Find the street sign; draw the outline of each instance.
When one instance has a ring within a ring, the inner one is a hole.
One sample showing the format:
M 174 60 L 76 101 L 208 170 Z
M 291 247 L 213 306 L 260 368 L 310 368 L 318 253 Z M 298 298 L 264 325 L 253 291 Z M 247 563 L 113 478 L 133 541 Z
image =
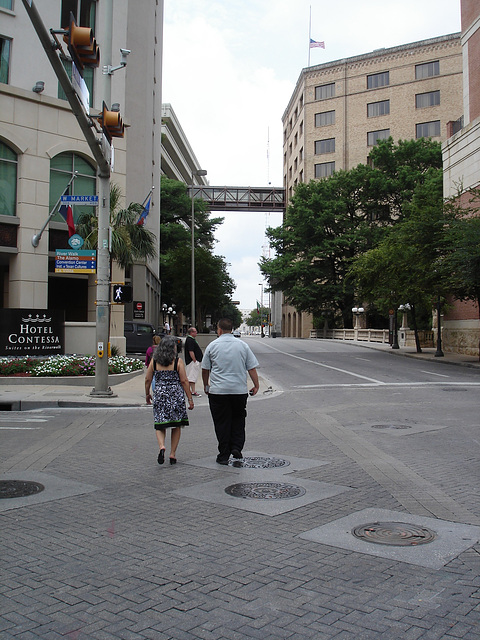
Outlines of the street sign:
M 55 273 L 96 273 L 96 250 L 56 250 L 55 263 Z
M 85 204 L 90 205 L 97 206 L 99 201 L 99 195 L 62 195 L 61 198 L 61 203 L 67 203 L 71 205 L 78 205 Z
M 143 301 L 134 301 L 133 304 L 133 319 L 145 319 L 145 302 Z

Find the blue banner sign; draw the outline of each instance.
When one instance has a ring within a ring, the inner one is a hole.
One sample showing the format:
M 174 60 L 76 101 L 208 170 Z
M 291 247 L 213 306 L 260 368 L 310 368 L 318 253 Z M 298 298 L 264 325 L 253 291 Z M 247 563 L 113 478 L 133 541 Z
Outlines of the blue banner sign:
M 55 263 L 55 273 L 96 273 L 96 250 L 56 250 Z
M 72 205 L 79 204 L 98 205 L 99 197 L 98 195 L 62 195 L 61 198 L 61 203 L 69 204 Z

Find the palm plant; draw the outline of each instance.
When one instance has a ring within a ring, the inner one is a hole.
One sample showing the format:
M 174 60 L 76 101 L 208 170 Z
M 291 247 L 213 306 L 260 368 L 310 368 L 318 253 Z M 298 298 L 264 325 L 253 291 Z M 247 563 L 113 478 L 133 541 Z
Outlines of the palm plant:
M 139 217 L 143 210 L 143 206 L 138 203 L 130 203 L 127 208 L 120 208 L 120 203 L 123 196 L 120 187 L 113 183 L 110 189 L 110 207 L 111 247 L 110 254 L 111 260 L 116 262 L 124 269 L 130 266 L 137 260 L 145 260 L 156 256 L 156 236 L 143 225 L 137 224 Z M 77 233 L 85 239 L 85 249 L 97 249 L 98 243 L 98 217 L 93 213 L 85 213 L 80 216 L 76 226 Z

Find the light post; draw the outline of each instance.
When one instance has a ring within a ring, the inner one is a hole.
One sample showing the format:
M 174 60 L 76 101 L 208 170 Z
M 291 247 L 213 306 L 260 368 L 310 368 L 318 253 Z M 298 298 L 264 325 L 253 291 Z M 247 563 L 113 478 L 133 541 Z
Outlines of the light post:
M 258 283 L 261 288 L 260 310 L 260 316 L 261 334 L 262 339 L 264 336 L 263 315 L 263 283 Z
M 437 334 L 436 351 L 434 355 L 436 357 L 443 357 L 444 355 L 442 349 L 441 326 L 441 302 L 440 295 L 438 295 L 436 306 L 437 308 Z
M 198 171 L 192 172 L 191 189 L 191 324 L 193 328 L 196 324 L 195 301 L 195 247 L 194 243 L 195 235 L 195 222 L 194 199 L 193 191 L 194 185 L 194 176 L 201 177 L 207 175 L 207 170 L 198 169 Z
M 352 309 L 352 313 L 353 313 L 355 317 L 354 334 L 354 340 L 357 341 L 358 339 L 358 331 L 360 327 L 360 315 L 364 313 L 364 308 L 362 307 L 353 307 Z

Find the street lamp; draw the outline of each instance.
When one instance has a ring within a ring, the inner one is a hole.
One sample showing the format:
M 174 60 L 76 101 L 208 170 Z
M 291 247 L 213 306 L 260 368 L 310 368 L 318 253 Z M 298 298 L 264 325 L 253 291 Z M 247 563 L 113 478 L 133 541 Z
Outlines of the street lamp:
M 196 172 L 192 172 L 191 187 L 192 188 L 191 195 L 191 324 L 193 328 L 196 322 L 195 313 L 195 248 L 194 244 L 195 232 L 194 233 L 195 225 L 194 196 L 193 194 L 194 180 L 194 176 L 201 177 L 207 175 L 207 170 L 198 169 Z
M 358 330 L 360 327 L 360 315 L 364 313 L 364 308 L 362 307 L 353 307 L 352 309 L 352 313 L 353 313 L 355 317 L 354 336 L 354 340 L 357 341 L 358 339 Z
M 262 339 L 264 336 L 263 315 L 263 283 L 258 283 L 261 288 L 260 310 L 260 316 L 261 334 Z
M 437 334 L 436 351 L 433 357 L 443 357 L 444 355 L 442 349 L 441 326 L 441 302 L 440 295 L 438 295 L 436 306 L 437 308 Z

